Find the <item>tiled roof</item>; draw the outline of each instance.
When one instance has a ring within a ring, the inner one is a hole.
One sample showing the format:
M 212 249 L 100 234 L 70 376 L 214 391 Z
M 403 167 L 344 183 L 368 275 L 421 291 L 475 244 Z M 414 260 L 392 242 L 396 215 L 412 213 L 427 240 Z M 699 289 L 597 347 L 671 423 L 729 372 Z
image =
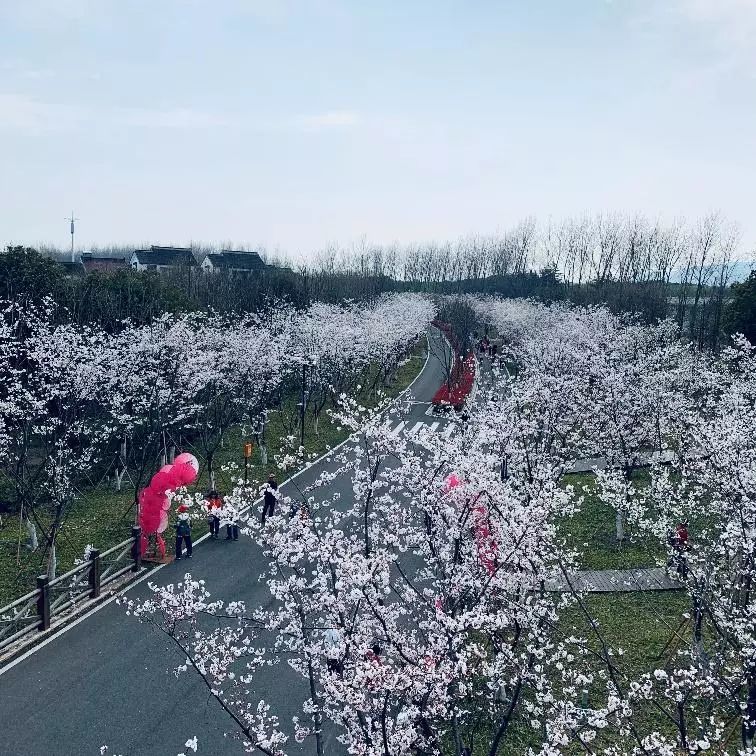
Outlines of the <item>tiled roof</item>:
M 214 267 L 231 270 L 260 270 L 266 267 L 259 254 L 255 252 L 225 250 L 218 253 L 208 255 L 210 261 Z
M 135 250 L 139 264 L 144 265 L 173 266 L 194 266 L 196 263 L 191 249 L 170 247 L 151 246 L 149 249 Z
M 120 257 L 96 256 L 89 253 L 83 253 L 81 259 L 87 273 L 98 271 L 106 272 L 125 268 L 129 264 L 125 257 Z

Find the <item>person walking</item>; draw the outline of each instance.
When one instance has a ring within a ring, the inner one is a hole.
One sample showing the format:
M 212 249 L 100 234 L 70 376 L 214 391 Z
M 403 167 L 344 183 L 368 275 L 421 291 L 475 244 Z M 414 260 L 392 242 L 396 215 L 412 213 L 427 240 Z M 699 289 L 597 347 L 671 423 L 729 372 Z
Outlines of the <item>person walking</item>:
M 239 534 L 239 528 L 237 522 L 237 513 L 235 507 L 230 506 L 227 499 L 223 509 L 223 512 L 226 530 L 226 536 L 225 540 L 238 540 Z
M 223 501 L 216 490 L 211 490 L 206 501 L 206 507 L 208 511 L 208 522 L 211 538 L 218 539 L 220 524 L 220 511 L 223 505 Z
M 668 567 L 674 567 L 678 577 L 687 578 L 687 559 L 685 553 L 687 549 L 689 536 L 687 522 L 680 522 L 674 529 L 669 531 L 667 538 L 668 543 L 672 549 L 672 555 L 668 561 Z
M 262 524 L 264 524 L 267 516 L 272 516 L 274 513 L 275 506 L 278 496 L 278 485 L 273 473 L 270 473 L 264 493 L 264 501 L 261 520 Z
M 289 519 L 291 520 L 297 516 L 303 521 L 309 519 L 311 515 L 309 503 L 305 500 L 300 503 L 294 499 L 290 505 L 289 514 Z
M 186 544 L 186 552 L 187 558 L 191 558 L 193 549 L 191 535 L 191 521 L 187 505 L 183 504 L 178 507 L 178 518 L 175 525 L 176 531 L 176 547 L 175 545 L 176 560 L 182 559 L 182 545 Z
M 326 661 L 328 670 L 341 676 L 343 673 L 342 658 L 343 646 L 341 634 L 336 628 L 330 628 L 325 631 L 324 637 L 324 641 L 326 652 Z

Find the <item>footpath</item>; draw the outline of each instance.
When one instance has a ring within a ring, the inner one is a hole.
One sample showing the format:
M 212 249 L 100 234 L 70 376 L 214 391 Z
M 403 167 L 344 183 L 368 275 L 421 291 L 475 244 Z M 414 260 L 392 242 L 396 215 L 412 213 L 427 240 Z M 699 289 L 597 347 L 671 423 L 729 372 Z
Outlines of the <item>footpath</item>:
M 650 591 L 681 590 L 681 585 L 672 579 L 663 568 L 655 567 L 626 570 L 581 571 L 569 575 L 569 581 L 565 578 L 557 579 L 546 583 L 546 590 L 552 592 L 569 592 L 573 590 L 582 592 L 597 593 L 631 592 Z

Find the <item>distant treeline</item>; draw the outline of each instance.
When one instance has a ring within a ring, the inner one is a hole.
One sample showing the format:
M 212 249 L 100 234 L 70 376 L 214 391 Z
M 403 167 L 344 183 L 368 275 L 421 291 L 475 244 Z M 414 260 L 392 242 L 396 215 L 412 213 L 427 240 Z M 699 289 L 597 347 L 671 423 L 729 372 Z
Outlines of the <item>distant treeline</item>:
M 311 290 L 324 299 L 336 296 L 369 296 L 393 287 L 447 294 L 481 292 L 513 297 L 531 297 L 545 301 L 568 300 L 584 305 L 606 303 L 612 310 L 634 312 L 649 321 L 672 316 L 682 333 L 701 348 L 718 348 L 725 327 L 745 330 L 744 318 L 726 310 L 738 256 L 738 230 L 713 214 L 691 225 L 678 223 L 667 225 L 639 216 L 596 215 L 541 225 L 531 218 L 496 236 L 466 238 L 453 243 L 387 247 L 364 245 L 350 250 L 330 249 L 319 254 L 310 268 Z
M 682 334 L 702 348 L 718 348 L 724 330 L 750 330 L 748 287 L 742 283 L 735 299 L 732 276 L 737 262 L 738 232 L 715 214 L 692 224 L 665 225 L 640 216 L 626 217 L 599 215 L 540 225 L 531 218 L 496 236 L 466 238 L 442 244 L 380 246 L 365 243 L 349 249 L 328 248 L 307 261 L 287 267 L 273 265 L 252 276 L 203 275 L 195 269 L 157 275 L 131 271 L 66 278 L 48 255 L 63 252 L 46 249 L 45 256 L 24 248 L 15 248 L 0 258 L 0 296 L 53 296 L 78 322 L 97 322 L 109 330 L 126 318 L 142 323 L 165 311 L 213 308 L 219 311 L 255 311 L 271 299 L 284 299 L 299 307 L 315 300 L 331 302 L 368 299 L 389 291 L 421 291 L 438 294 L 490 293 L 511 297 L 530 297 L 545 301 L 568 300 L 585 305 L 605 303 L 614 311 L 636 312 L 647 321 L 673 316 Z

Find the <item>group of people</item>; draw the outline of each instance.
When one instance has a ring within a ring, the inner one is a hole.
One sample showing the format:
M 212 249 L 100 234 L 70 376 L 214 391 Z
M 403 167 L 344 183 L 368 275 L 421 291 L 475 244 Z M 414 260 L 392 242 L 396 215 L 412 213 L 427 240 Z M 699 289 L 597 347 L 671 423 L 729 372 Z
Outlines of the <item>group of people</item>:
M 346 647 L 340 631 L 335 628 L 328 628 L 324 634 L 324 642 L 327 670 L 342 677 L 344 669 L 343 665 L 346 652 Z M 381 648 L 380 641 L 375 637 L 370 646 L 365 652 L 365 658 L 376 665 L 381 665 Z
M 225 540 L 239 540 L 239 526 L 235 521 L 235 517 L 229 517 L 229 512 L 224 510 L 224 503 L 222 497 L 217 490 L 212 489 L 204 503 L 207 513 L 207 519 L 211 538 L 217 540 L 219 536 L 222 516 L 225 520 L 226 534 Z M 191 559 L 193 548 L 191 531 L 192 526 L 189 508 L 186 504 L 181 504 L 177 509 L 175 559 L 179 560 L 183 558 L 183 551 L 186 546 L 186 557 Z M 278 484 L 274 476 L 271 472 L 264 490 L 261 522 L 265 523 L 266 517 L 273 515 L 278 498 Z
M 208 515 L 208 522 L 211 538 L 217 540 L 219 535 L 221 520 L 221 513 L 223 509 L 223 501 L 217 490 L 211 490 L 205 503 Z M 239 531 L 238 526 L 233 520 L 226 521 L 226 540 L 238 540 L 238 535 Z
M 496 343 L 489 340 L 488 336 L 484 336 L 478 343 L 478 348 L 481 355 L 487 354 L 492 359 L 496 357 L 498 349 L 498 347 Z

